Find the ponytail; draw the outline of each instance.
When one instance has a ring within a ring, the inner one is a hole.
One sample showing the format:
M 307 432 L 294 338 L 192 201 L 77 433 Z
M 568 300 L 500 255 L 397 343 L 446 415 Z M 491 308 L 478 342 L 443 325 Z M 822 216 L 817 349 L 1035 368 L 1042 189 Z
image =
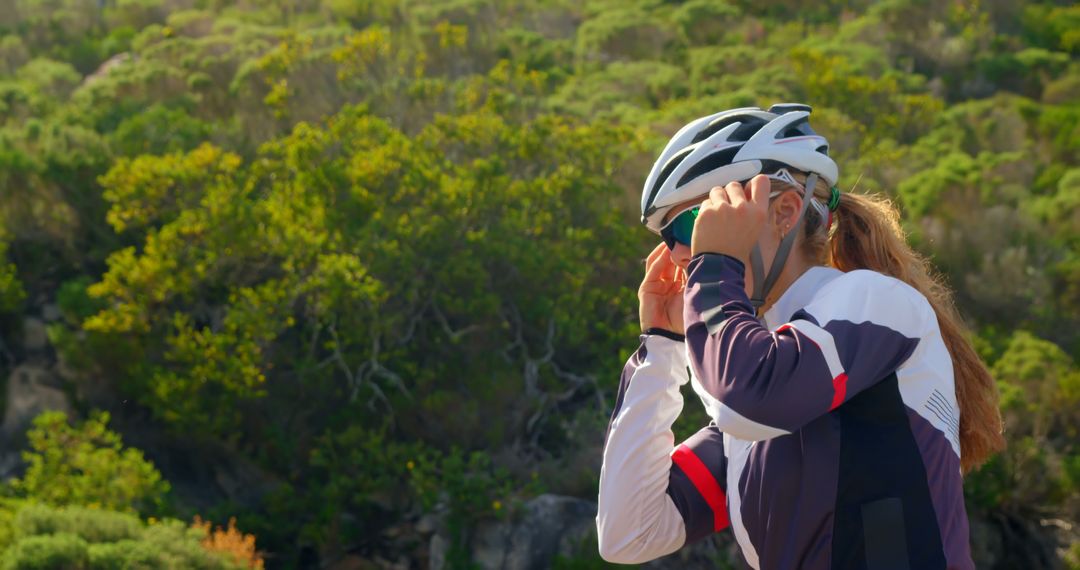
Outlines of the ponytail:
M 965 334 L 966 329 L 953 301 L 951 292 L 933 272 L 928 260 L 908 247 L 897 210 L 886 198 L 843 192 L 835 215 L 836 226 L 828 240 L 829 258 L 833 266 L 845 272 L 857 269 L 869 269 L 898 279 L 915 288 L 926 297 L 935 311 L 942 336 L 953 362 L 956 396 L 960 409 L 960 441 L 962 470 L 966 473 L 985 462 L 992 454 L 1004 448 L 1003 423 L 998 404 L 999 395 L 995 382 Z
M 820 264 L 829 264 L 844 272 L 860 269 L 872 270 L 898 279 L 913 287 L 926 297 L 935 312 L 942 337 L 952 359 L 956 397 L 960 410 L 960 430 L 961 466 L 964 474 L 984 463 L 991 455 L 1005 447 L 997 386 L 966 335 L 966 328 L 954 304 L 951 291 L 933 271 L 929 261 L 911 248 L 906 241 L 898 210 L 887 198 L 853 193 L 841 193 L 833 217 L 835 222 L 830 234 L 824 227 L 827 223 L 814 208 L 806 209 L 801 251 L 807 260 Z M 820 202 L 827 203 L 832 196 L 830 188 L 820 177 L 813 193 Z M 798 182 L 806 184 L 806 173 L 792 172 Z

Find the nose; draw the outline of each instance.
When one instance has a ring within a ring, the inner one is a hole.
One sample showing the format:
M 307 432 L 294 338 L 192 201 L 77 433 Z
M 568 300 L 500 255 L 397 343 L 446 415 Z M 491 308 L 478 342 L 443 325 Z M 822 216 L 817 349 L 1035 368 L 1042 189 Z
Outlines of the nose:
M 674 248 L 670 252 L 670 257 L 673 263 L 674 263 L 685 271 L 689 263 L 691 256 L 691 250 L 689 246 L 677 242 Z

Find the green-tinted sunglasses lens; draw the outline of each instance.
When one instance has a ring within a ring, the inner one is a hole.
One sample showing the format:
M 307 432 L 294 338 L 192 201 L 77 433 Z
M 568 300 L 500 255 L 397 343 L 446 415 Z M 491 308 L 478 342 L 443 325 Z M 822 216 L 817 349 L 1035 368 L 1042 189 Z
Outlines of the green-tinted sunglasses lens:
M 685 245 L 690 245 L 696 218 L 699 212 L 699 207 L 695 207 L 682 213 L 673 220 L 671 226 L 671 231 L 676 241 Z

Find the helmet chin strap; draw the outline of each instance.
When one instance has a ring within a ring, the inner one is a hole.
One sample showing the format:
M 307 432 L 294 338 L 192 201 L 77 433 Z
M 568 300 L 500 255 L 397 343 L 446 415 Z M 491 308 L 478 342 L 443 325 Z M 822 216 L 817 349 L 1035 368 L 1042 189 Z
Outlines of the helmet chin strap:
M 764 266 L 759 246 L 756 242 L 751 252 L 750 261 L 753 276 L 754 286 L 750 302 L 757 311 L 764 305 L 766 297 L 778 278 L 786 262 L 795 239 L 798 234 L 804 219 L 806 211 L 813 197 L 813 193 L 818 177 L 814 172 L 808 176 L 804 190 L 802 205 L 793 229 L 781 240 L 767 276 L 764 275 Z

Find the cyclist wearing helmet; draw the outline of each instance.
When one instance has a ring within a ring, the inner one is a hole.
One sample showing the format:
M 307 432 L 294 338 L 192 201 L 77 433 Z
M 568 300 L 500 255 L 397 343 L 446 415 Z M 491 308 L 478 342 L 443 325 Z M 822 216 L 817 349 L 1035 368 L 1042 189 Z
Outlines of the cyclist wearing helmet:
M 973 569 L 960 475 L 1003 446 L 995 385 L 967 339 L 948 292 L 931 275 L 927 262 L 906 245 L 896 211 L 886 200 L 836 191 L 838 168 L 828 155 L 828 142 L 809 127 L 810 106 L 792 104 L 730 110 L 698 119 L 677 132 L 654 165 L 642 192 L 642 222 L 664 240 L 649 256 L 640 292 L 641 346 L 626 364 L 605 442 L 597 521 L 601 555 L 611 562 L 636 563 L 654 559 L 730 526 L 749 567 L 761 569 Z M 690 381 L 713 421 L 677 447 L 670 427 L 683 408 L 679 387 Z

